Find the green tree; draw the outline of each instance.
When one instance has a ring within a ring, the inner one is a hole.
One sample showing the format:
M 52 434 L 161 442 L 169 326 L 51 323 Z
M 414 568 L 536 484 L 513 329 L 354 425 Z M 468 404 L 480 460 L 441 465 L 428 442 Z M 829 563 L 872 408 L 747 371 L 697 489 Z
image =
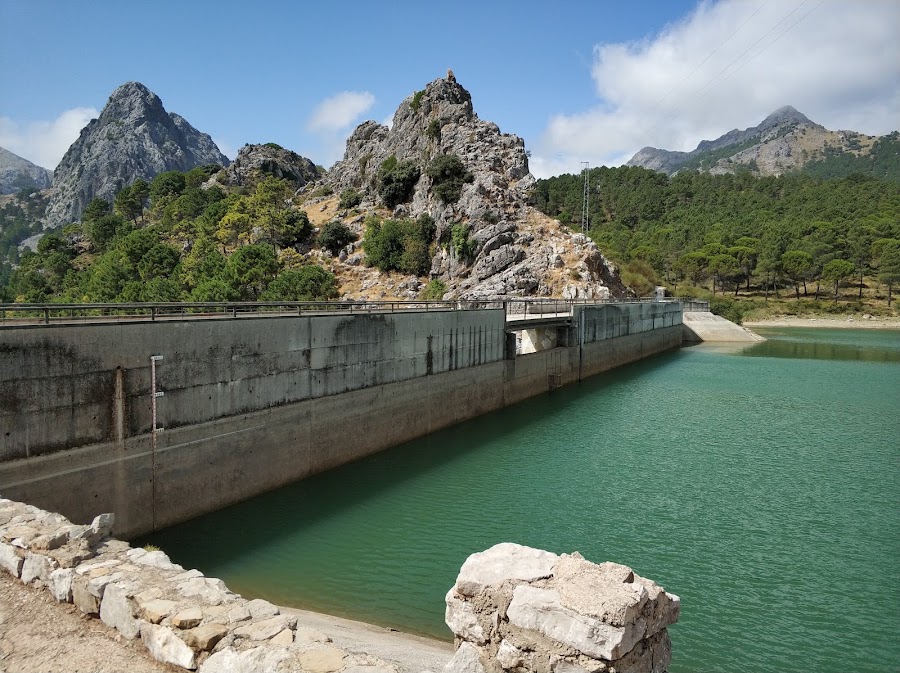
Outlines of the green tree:
M 345 225 L 341 222 L 336 220 L 326 223 L 323 227 L 318 237 L 318 242 L 320 246 L 327 250 L 333 255 L 337 255 L 342 248 L 357 240 L 357 236 Z
M 463 185 L 472 182 L 474 178 L 457 155 L 450 155 L 440 155 L 434 158 L 428 165 L 426 171 L 427 176 L 432 179 L 432 189 L 441 201 L 445 203 L 456 203 L 460 198 Z
M 391 155 L 382 163 L 377 172 L 376 177 L 377 192 L 385 206 L 392 208 L 409 200 L 412 195 L 413 190 L 420 176 L 420 171 L 413 161 L 398 161 L 395 155 Z
M 242 299 L 255 300 L 260 296 L 277 273 L 278 265 L 275 254 L 269 246 L 258 244 L 239 247 L 227 260 L 227 270 Z
M 791 250 L 784 253 L 781 258 L 781 266 L 784 273 L 791 281 L 794 285 L 796 292 L 796 298 L 798 302 L 800 298 L 800 284 L 806 280 L 813 268 L 813 258 L 809 253 L 799 250 Z
M 849 277 L 854 273 L 855 269 L 853 262 L 841 259 L 830 260 L 824 267 L 823 272 L 823 278 L 827 281 L 834 283 L 834 298 L 836 302 L 838 298 L 838 291 L 840 282 Z
M 295 270 L 282 271 L 269 285 L 263 296 L 264 299 L 271 301 L 312 301 L 333 299 L 338 296 L 336 279 L 333 274 L 316 265 L 307 265 Z
M 877 239 L 872 245 L 872 256 L 877 268 L 878 280 L 887 286 L 887 303 L 890 308 L 892 301 L 892 289 L 894 284 L 900 282 L 900 240 L 891 238 Z
M 110 203 L 99 197 L 94 197 L 87 205 L 84 210 L 82 216 L 82 221 L 87 223 L 112 213 Z
M 724 292 L 725 283 L 734 281 L 736 289 L 741 272 L 741 266 L 737 259 L 729 254 L 715 254 L 709 260 L 708 269 L 713 275 L 713 293 L 715 296 L 716 285 L 719 284 L 720 289 Z

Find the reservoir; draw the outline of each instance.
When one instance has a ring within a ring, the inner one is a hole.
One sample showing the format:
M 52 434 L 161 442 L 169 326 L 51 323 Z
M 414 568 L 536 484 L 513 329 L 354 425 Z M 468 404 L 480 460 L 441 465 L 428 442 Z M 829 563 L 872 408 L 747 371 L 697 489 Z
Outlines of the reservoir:
M 682 597 L 682 618 L 670 631 L 673 643 L 672 673 L 711 671 L 885 671 L 900 667 L 900 337 L 898 330 L 758 329 L 769 341 L 745 347 L 701 345 L 666 353 L 455 426 L 142 539 L 160 546 L 178 563 L 220 578 L 243 595 L 367 621 L 450 640 L 443 618 L 444 598 L 466 556 L 506 540 L 562 553 L 577 550 L 590 560 L 623 563 Z M 347 443 L 367 429 L 345 427 Z

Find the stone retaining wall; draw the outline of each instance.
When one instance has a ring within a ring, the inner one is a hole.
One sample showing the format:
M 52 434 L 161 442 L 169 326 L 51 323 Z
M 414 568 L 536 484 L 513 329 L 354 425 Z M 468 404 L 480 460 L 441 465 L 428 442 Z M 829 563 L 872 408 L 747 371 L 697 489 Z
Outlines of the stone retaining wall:
M 110 514 L 98 515 L 90 525 L 74 525 L 62 516 L 6 499 L 0 499 L 0 567 L 26 584 L 47 588 L 57 601 L 74 603 L 83 613 L 98 618 L 130 640 L 140 638 L 153 659 L 203 673 L 235 673 L 241 671 L 317 672 L 322 673 L 399 673 L 396 666 L 372 656 L 350 653 L 335 647 L 324 633 L 297 626 L 296 617 L 280 614 L 278 607 L 263 600 L 247 600 L 229 590 L 220 579 L 205 577 L 199 570 L 187 570 L 171 562 L 164 552 L 135 548 L 110 537 L 114 517 Z
M 681 600 L 655 583 L 636 574 L 628 567 L 613 563 L 592 564 L 577 553 L 559 555 L 506 542 L 470 556 L 463 565 L 455 583 L 446 596 L 446 622 L 455 635 L 458 648 L 444 673 L 664 673 L 671 660 L 671 644 L 666 627 L 678 621 Z

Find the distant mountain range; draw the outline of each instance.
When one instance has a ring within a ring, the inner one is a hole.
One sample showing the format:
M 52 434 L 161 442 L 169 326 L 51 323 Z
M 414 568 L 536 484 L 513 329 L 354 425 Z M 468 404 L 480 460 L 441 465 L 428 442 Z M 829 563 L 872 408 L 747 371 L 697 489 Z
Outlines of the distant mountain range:
M 853 170 L 853 159 L 868 157 L 880 138 L 851 131 L 832 131 L 814 122 L 791 106 L 784 106 L 773 112 L 757 126 L 741 130 L 735 129 L 714 140 L 702 140 L 694 150 L 685 152 L 646 147 L 635 154 L 626 165 L 656 170 L 671 175 L 684 170 L 696 170 L 717 174 L 723 174 L 747 171 L 760 176 L 778 175 L 842 156 L 849 170 Z M 882 138 L 896 140 L 893 134 Z M 857 170 L 870 173 L 861 166 Z
M 0 194 L 13 194 L 25 188 L 38 190 L 47 188 L 51 185 L 52 172 L 33 163 L 5 149 L 0 146 Z

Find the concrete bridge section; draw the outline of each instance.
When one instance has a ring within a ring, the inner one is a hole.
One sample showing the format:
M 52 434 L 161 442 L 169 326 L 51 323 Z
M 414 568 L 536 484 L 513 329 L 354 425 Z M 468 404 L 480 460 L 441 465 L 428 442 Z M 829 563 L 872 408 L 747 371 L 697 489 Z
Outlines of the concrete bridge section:
M 676 301 L 568 306 L 567 316 L 532 314 L 542 330 L 555 329 L 554 347 L 527 354 L 517 353 L 516 332 L 531 325 L 507 320 L 508 307 L 380 312 L 328 313 L 181 319 L 75 322 L 0 326 L 0 493 L 85 522 L 102 512 L 115 512 L 119 533 L 134 536 L 197 516 L 422 435 L 615 367 L 679 346 L 682 339 L 682 306 Z
M 683 341 L 691 343 L 706 342 L 751 342 L 765 341 L 765 338 L 744 327 L 735 324 L 720 316 L 713 314 L 708 311 L 684 311 L 683 316 Z

